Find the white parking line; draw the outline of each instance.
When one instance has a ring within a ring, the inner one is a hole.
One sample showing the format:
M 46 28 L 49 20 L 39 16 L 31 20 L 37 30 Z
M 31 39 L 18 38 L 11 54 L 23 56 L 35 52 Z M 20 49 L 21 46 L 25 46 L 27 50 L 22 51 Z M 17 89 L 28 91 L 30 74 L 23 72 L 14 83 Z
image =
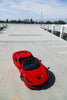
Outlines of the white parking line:
M 67 51 L 66 51 L 61 52 L 60 50 L 59 54 L 67 54 Z
M 63 46 L 51 46 L 54 48 L 66 48 L 67 46 L 67 45 Z
M 9 36 L 43 36 L 40 34 L 9 34 Z

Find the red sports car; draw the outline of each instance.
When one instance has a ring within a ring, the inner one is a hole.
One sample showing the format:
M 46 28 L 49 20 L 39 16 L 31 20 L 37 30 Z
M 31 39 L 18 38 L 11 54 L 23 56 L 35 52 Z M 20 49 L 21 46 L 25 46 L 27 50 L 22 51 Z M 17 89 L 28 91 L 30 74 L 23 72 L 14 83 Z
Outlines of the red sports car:
M 34 89 L 38 89 L 41 85 L 47 82 L 49 78 L 49 74 L 46 67 L 40 62 L 42 61 L 38 59 L 34 57 L 33 57 L 32 53 L 28 51 L 19 51 L 21 52 L 17 52 L 13 54 L 13 57 L 15 65 L 18 67 L 21 74 L 21 77 L 24 81 L 27 87 Z M 20 59 L 22 60 L 19 60 Z

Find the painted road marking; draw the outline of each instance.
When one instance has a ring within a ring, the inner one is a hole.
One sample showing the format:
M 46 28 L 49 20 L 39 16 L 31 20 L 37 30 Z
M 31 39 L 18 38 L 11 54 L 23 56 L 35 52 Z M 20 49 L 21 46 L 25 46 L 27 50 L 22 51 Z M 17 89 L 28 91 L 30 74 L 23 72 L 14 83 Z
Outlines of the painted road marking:
M 9 34 L 9 36 L 43 36 L 40 34 Z
M 26 40 L 28 41 L 24 40 L 23 41 L 19 40 L 15 40 L 11 41 L 10 40 L 6 41 L 8 40 L 2 40 L 4 41 L 0 41 L 0 43 L 19 43 L 28 42 L 32 43 L 30 42 L 39 42 L 43 43 L 41 42 L 46 43 L 66 43 L 64 41 L 56 40 L 39 40 L 41 41 L 37 40 L 38 41 L 34 40 Z M 50 46 L 49 48 L 51 48 Z
M 59 54 L 67 54 L 67 51 L 66 51 L 61 52 L 60 50 Z
M 54 48 L 66 48 L 67 46 L 67 45 L 63 46 L 51 46 Z
M 20 100 L 19 97 L 15 97 L 17 96 L 13 97 L 9 100 Z

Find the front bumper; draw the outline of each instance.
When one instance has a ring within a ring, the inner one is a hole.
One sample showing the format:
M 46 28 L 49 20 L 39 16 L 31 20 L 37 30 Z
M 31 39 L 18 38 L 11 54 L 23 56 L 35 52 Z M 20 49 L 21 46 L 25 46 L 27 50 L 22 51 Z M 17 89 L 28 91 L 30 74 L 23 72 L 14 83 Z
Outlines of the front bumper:
M 31 89 L 38 89 L 46 85 L 47 83 L 48 85 L 48 79 L 47 81 L 40 85 L 32 85 L 32 86 L 28 84 L 27 86 L 27 84 L 25 85 Z

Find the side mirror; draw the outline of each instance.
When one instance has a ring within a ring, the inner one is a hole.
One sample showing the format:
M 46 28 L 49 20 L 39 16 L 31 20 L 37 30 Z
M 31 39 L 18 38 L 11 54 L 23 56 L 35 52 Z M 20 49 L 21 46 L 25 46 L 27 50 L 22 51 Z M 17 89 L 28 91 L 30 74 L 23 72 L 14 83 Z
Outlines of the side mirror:
M 43 60 L 40 60 L 40 64 L 41 62 Z

